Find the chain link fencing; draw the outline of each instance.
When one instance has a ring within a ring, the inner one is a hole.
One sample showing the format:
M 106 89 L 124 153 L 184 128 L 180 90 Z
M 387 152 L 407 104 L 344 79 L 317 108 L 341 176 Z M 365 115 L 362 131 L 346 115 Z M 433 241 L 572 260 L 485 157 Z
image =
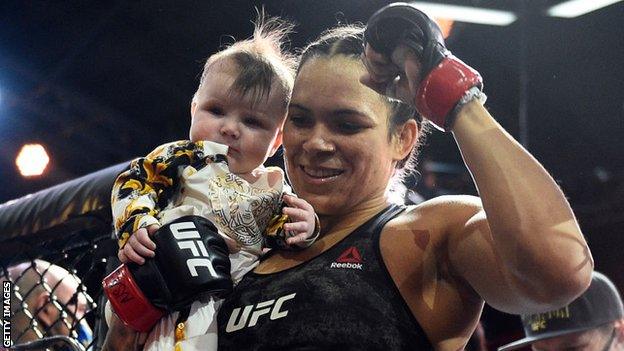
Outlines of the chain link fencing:
M 2 319 L 3 341 L 0 350 L 100 350 L 107 330 L 102 309 L 106 301 L 101 288 L 101 279 L 119 263 L 116 259 L 116 241 L 111 238 L 110 191 L 114 178 L 126 167 L 124 163 L 7 203 L 0 205 L 0 279 L 3 288 L 2 303 Z

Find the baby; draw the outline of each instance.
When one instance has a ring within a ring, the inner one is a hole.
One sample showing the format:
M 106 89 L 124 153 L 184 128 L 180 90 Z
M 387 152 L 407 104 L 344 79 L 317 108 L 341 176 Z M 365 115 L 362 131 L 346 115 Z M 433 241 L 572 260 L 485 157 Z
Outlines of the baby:
M 156 246 L 150 237 L 161 225 L 186 215 L 200 215 L 210 220 L 226 240 L 230 250 L 231 274 L 235 284 L 257 265 L 259 257 L 267 250 L 267 235 L 274 239 L 276 230 L 285 234 L 285 240 L 273 242 L 284 248 L 305 248 L 313 243 L 320 231 L 317 218 L 311 205 L 291 194 L 280 167 L 263 167 L 264 162 L 277 151 L 282 139 L 282 129 L 293 84 L 295 59 L 281 49 L 283 39 L 291 28 L 274 19 L 260 20 L 251 39 L 234 43 L 230 47 L 211 56 L 206 62 L 199 85 L 191 104 L 190 140 L 170 143 L 160 146 L 146 157 L 133 161 L 130 169 L 119 176 L 113 186 L 112 203 L 114 223 L 120 246 L 118 256 L 122 263 L 133 262 L 143 265 L 146 257 L 153 257 Z M 200 349 L 217 350 L 216 317 L 221 300 L 193 302 L 186 320 L 176 312 L 163 317 L 152 330 L 145 345 L 146 350 Z

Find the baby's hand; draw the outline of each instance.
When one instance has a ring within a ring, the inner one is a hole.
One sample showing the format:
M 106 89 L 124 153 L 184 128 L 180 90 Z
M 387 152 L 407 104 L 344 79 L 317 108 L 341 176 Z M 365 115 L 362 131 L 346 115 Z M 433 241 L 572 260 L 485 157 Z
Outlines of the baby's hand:
M 283 213 L 289 216 L 292 222 L 288 223 L 285 223 L 283 229 L 285 230 L 287 238 L 286 241 L 287 245 L 307 246 L 308 242 L 315 234 L 315 225 L 316 223 L 314 209 L 308 202 L 304 200 L 291 195 L 285 195 L 283 196 L 285 203 L 289 206 L 283 208 Z
M 158 224 L 153 224 L 146 228 L 141 228 L 134 232 L 130 237 L 123 248 L 118 251 L 118 258 L 123 263 L 134 262 L 140 265 L 145 264 L 145 257 L 154 257 L 156 245 L 149 236 L 154 234 L 159 228 Z

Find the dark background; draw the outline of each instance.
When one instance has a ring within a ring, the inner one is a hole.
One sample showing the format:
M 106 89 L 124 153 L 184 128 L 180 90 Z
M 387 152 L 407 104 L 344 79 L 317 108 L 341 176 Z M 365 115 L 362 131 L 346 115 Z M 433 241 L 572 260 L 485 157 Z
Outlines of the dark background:
M 158 144 L 187 137 L 189 122 L 189 102 L 196 88 L 203 61 L 222 45 L 250 36 L 256 7 L 264 5 L 269 14 L 283 16 L 297 23 L 297 33 L 291 37 L 293 49 L 300 47 L 337 22 L 363 22 L 388 1 L 345 0 L 313 1 L 84 1 L 19 1 L 5 0 L 0 3 L 0 180 L 0 203 L 28 194 L 149 152 Z M 597 269 L 609 275 L 622 290 L 624 281 L 619 260 L 623 251 L 620 228 L 624 221 L 624 79 L 624 2 L 572 19 L 551 18 L 545 15 L 544 10 L 559 0 L 445 1 L 514 11 L 520 16 L 515 23 L 504 27 L 456 23 L 447 42 L 453 53 L 480 71 L 484 78 L 489 110 L 511 134 L 521 138 L 519 117 L 524 106 L 528 120 L 524 143 L 555 177 L 568 196 L 593 251 Z M 21 145 L 27 142 L 43 143 L 52 157 L 48 172 L 44 177 L 25 179 L 18 174 L 14 161 Z M 461 165 L 461 159 L 451 136 L 434 132 L 425 147 L 423 158 L 438 163 Z M 516 320 L 490 310 L 485 311 L 486 332 L 494 341 L 518 332 Z M 454 184 L 447 189 L 474 192 L 474 188 Z M 417 190 L 428 196 L 433 193 L 422 181 Z M 526 74 L 526 85 L 522 86 L 521 74 Z M 449 177 L 466 179 L 456 172 Z

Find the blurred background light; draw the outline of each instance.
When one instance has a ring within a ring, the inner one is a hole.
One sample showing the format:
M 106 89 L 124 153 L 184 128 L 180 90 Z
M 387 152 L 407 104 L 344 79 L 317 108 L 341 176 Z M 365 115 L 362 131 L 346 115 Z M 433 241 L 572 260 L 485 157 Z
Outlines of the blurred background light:
M 547 10 L 547 14 L 554 17 L 573 18 L 602 8 L 616 3 L 623 0 L 571 0 L 553 6 Z
M 421 2 L 409 2 L 432 17 L 439 18 L 451 19 L 456 21 L 490 25 L 505 26 L 510 24 L 516 21 L 517 17 L 513 12 L 491 9 L 435 3 Z
M 15 162 L 22 176 L 27 177 L 39 176 L 43 174 L 46 169 L 50 159 L 44 147 L 40 144 L 25 144 L 18 153 Z

